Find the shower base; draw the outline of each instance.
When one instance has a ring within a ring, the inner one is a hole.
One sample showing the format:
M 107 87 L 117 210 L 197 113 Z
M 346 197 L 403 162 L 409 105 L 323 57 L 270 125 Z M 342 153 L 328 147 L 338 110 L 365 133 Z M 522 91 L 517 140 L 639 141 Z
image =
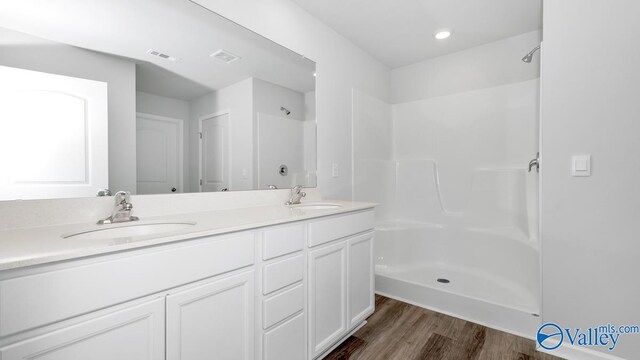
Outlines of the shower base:
M 452 316 L 527 338 L 534 339 L 537 330 L 540 325 L 540 319 L 535 308 L 535 304 L 525 289 L 504 285 L 495 279 L 488 279 L 484 276 L 454 268 L 448 268 L 444 266 L 433 265 L 412 269 L 384 269 L 376 268 L 376 293 L 388 297 Z M 522 304 L 522 308 L 504 305 L 506 302 Z M 449 283 L 437 280 L 449 280 Z

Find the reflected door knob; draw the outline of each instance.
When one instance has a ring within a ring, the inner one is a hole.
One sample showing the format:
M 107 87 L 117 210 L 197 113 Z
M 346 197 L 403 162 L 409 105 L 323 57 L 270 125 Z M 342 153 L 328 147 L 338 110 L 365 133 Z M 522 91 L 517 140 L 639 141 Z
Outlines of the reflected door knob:
M 171 190 L 171 192 L 175 192 L 178 190 L 174 187 L 172 187 Z

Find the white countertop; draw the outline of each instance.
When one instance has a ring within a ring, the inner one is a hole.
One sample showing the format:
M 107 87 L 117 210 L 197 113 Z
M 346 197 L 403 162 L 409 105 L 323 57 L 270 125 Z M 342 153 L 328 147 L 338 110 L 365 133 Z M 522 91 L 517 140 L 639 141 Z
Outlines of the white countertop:
M 372 208 L 377 204 L 334 200 L 321 202 L 343 205 L 342 207 L 330 209 L 301 209 L 280 205 L 268 205 L 163 216 L 141 218 L 140 223 L 187 222 L 193 222 L 197 224 L 186 229 L 160 234 L 132 237 L 92 240 L 61 237 L 68 234 L 134 224 L 133 222 L 108 225 L 98 225 L 85 223 L 26 228 L 0 231 L 0 271 L 90 256 L 163 244 L 200 237 L 245 230 L 360 210 Z

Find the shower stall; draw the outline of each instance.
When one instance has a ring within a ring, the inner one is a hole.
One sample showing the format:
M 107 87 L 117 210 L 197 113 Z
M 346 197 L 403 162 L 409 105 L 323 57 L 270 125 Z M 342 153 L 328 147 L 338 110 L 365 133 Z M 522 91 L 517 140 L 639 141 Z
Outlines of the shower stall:
M 537 153 L 539 149 L 539 81 L 534 72 L 532 79 L 465 91 L 390 103 L 353 91 L 354 169 L 354 199 L 378 202 L 375 247 L 376 292 L 380 294 L 495 328 L 531 338 L 540 324 L 540 300 Z M 522 59 L 531 63 L 533 52 Z M 515 60 L 523 66 L 536 66 Z

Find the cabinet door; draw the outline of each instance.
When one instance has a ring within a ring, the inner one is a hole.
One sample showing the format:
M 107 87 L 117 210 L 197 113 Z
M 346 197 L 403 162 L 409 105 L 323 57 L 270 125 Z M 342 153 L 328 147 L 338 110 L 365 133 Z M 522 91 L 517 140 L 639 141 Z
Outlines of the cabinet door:
M 253 358 L 254 334 L 254 302 L 253 298 L 254 290 L 254 272 L 250 271 L 242 274 L 215 280 L 200 286 L 167 296 L 167 360 L 200 360 L 205 359 L 212 360 L 216 359 L 227 360 L 247 360 Z
M 45 334 L 0 349 L 0 358 L 4 360 L 32 359 L 53 360 L 87 359 L 96 360 L 164 360 L 164 298 L 162 298 L 128 308 Z
M 374 292 L 373 242 L 374 233 L 370 232 L 350 239 L 348 241 L 348 295 L 349 303 L 348 308 L 349 328 L 353 328 L 364 320 L 374 312 L 375 305 Z
M 347 326 L 347 244 L 344 240 L 343 242 L 309 251 L 309 346 L 310 358 L 317 356 L 346 333 Z

